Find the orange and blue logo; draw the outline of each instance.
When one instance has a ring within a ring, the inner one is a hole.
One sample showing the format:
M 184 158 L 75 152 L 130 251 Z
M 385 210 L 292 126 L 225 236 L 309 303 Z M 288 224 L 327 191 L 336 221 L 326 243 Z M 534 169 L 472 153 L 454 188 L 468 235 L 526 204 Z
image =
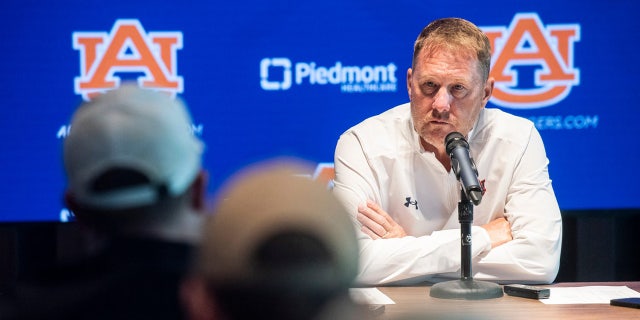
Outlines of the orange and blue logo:
M 331 162 L 323 162 L 318 164 L 313 174 L 312 179 L 318 181 L 325 184 L 329 188 L 333 188 L 333 181 L 335 177 L 335 173 L 334 164 Z
M 182 49 L 182 33 L 177 31 L 161 32 L 146 32 L 139 21 L 134 19 L 118 19 L 110 32 L 73 32 L 73 49 L 80 51 L 80 76 L 75 78 L 75 93 L 81 95 L 85 100 L 89 100 L 96 95 L 118 87 L 122 79 L 120 75 L 129 74 L 135 76 L 139 85 L 143 87 L 166 92 L 173 96 L 183 92 L 183 78 L 177 74 L 177 50 Z
M 572 88 L 580 83 L 580 70 L 574 67 L 574 43 L 580 40 L 580 24 L 564 24 L 544 25 L 537 13 L 520 13 L 515 15 L 509 27 L 494 26 L 481 28 L 490 39 L 492 50 L 492 68 L 490 76 L 495 78 L 495 85 L 491 101 L 497 105 L 509 108 L 522 109 L 532 109 L 546 107 L 556 104 L 568 96 Z M 531 75 L 526 73 L 527 68 L 534 68 Z M 526 76 L 534 79 L 522 79 Z

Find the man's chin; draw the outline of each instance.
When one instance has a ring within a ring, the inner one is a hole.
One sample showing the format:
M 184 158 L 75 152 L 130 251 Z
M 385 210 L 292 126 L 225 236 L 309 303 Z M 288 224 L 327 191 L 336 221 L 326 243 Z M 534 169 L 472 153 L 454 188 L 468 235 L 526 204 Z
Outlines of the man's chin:
M 445 137 L 450 133 L 455 131 L 455 128 L 450 127 L 448 128 L 440 128 L 431 131 L 426 135 L 422 138 L 427 142 L 435 146 L 442 146 L 444 145 Z
M 425 137 L 421 137 L 421 141 L 422 145 L 425 150 L 434 152 L 437 151 L 443 151 L 444 149 L 444 137 L 447 135 L 443 136 L 440 140 L 440 134 L 436 135 L 430 135 Z
M 445 137 L 450 133 L 456 131 L 456 129 L 453 125 L 449 124 L 445 124 L 437 123 L 439 124 L 427 123 L 423 128 L 420 133 L 421 142 L 426 150 L 430 150 L 432 151 L 439 150 L 444 152 L 444 147 Z

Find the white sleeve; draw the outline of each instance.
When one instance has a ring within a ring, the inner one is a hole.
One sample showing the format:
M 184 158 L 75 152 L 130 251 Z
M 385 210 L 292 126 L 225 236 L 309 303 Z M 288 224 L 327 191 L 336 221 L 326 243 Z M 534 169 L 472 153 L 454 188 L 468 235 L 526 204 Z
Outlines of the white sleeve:
M 431 235 L 418 237 L 409 236 L 402 238 L 373 240 L 369 238 L 360 238 L 360 271 L 357 281 L 362 284 L 369 285 L 376 285 L 392 283 L 404 283 L 408 284 L 421 282 L 440 275 L 454 273 L 456 278 L 460 276 L 461 257 L 460 232 L 458 228 L 449 230 L 435 231 Z M 473 243 L 471 256 L 476 257 L 490 249 L 491 245 L 486 231 L 480 227 L 474 226 L 472 230 Z
M 492 250 L 482 259 L 474 265 L 475 278 L 497 280 L 503 282 L 550 283 L 556 278 L 559 267 L 562 233 L 561 213 L 548 174 L 548 161 L 542 140 L 537 130 L 532 126 L 530 138 L 511 179 L 505 206 L 505 217 L 511 224 L 513 240 Z
M 409 282 L 418 282 L 436 274 L 454 272 L 460 270 L 460 229 L 436 231 L 427 236 L 372 240 L 369 236 L 360 231 L 360 226 L 356 219 L 358 204 L 364 203 L 368 198 L 381 204 L 381 197 L 374 173 L 371 168 L 356 135 L 350 132 L 342 135 L 337 145 L 334 162 L 336 175 L 333 192 L 341 201 L 351 215 L 358 231 L 360 250 L 360 272 L 357 280 L 360 284 L 369 285 L 376 285 L 413 279 Z M 491 246 L 489 238 L 485 230 L 479 227 L 472 227 L 472 233 L 473 241 L 472 256 L 476 257 L 489 250 Z

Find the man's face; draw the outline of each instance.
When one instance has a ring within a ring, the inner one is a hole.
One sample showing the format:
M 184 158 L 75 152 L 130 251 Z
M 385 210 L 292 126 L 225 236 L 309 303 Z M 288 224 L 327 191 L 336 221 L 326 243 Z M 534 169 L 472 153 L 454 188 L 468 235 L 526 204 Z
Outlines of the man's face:
M 483 81 L 477 59 L 472 55 L 440 49 L 432 52 L 422 51 L 417 58 L 413 69 L 409 69 L 407 73 L 407 83 L 414 128 L 421 138 L 421 142 L 426 150 L 444 152 L 444 139 L 448 133 L 456 131 L 466 136 L 474 125 L 481 110 L 489 100 L 493 87 L 494 79 Z

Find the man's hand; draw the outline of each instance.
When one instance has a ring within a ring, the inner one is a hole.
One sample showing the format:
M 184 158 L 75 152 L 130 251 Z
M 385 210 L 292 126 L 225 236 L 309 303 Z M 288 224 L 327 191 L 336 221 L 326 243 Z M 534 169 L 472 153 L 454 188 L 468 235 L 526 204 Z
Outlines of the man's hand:
M 488 233 L 492 244 L 492 248 L 496 247 L 512 240 L 513 238 L 509 222 L 503 217 L 494 220 L 482 226 Z
M 372 201 L 367 201 L 366 205 L 359 205 L 357 219 L 362 225 L 361 230 L 373 239 L 379 239 L 398 238 L 406 236 L 406 233 L 403 228 L 392 219 L 389 214 L 380 208 L 380 206 Z

